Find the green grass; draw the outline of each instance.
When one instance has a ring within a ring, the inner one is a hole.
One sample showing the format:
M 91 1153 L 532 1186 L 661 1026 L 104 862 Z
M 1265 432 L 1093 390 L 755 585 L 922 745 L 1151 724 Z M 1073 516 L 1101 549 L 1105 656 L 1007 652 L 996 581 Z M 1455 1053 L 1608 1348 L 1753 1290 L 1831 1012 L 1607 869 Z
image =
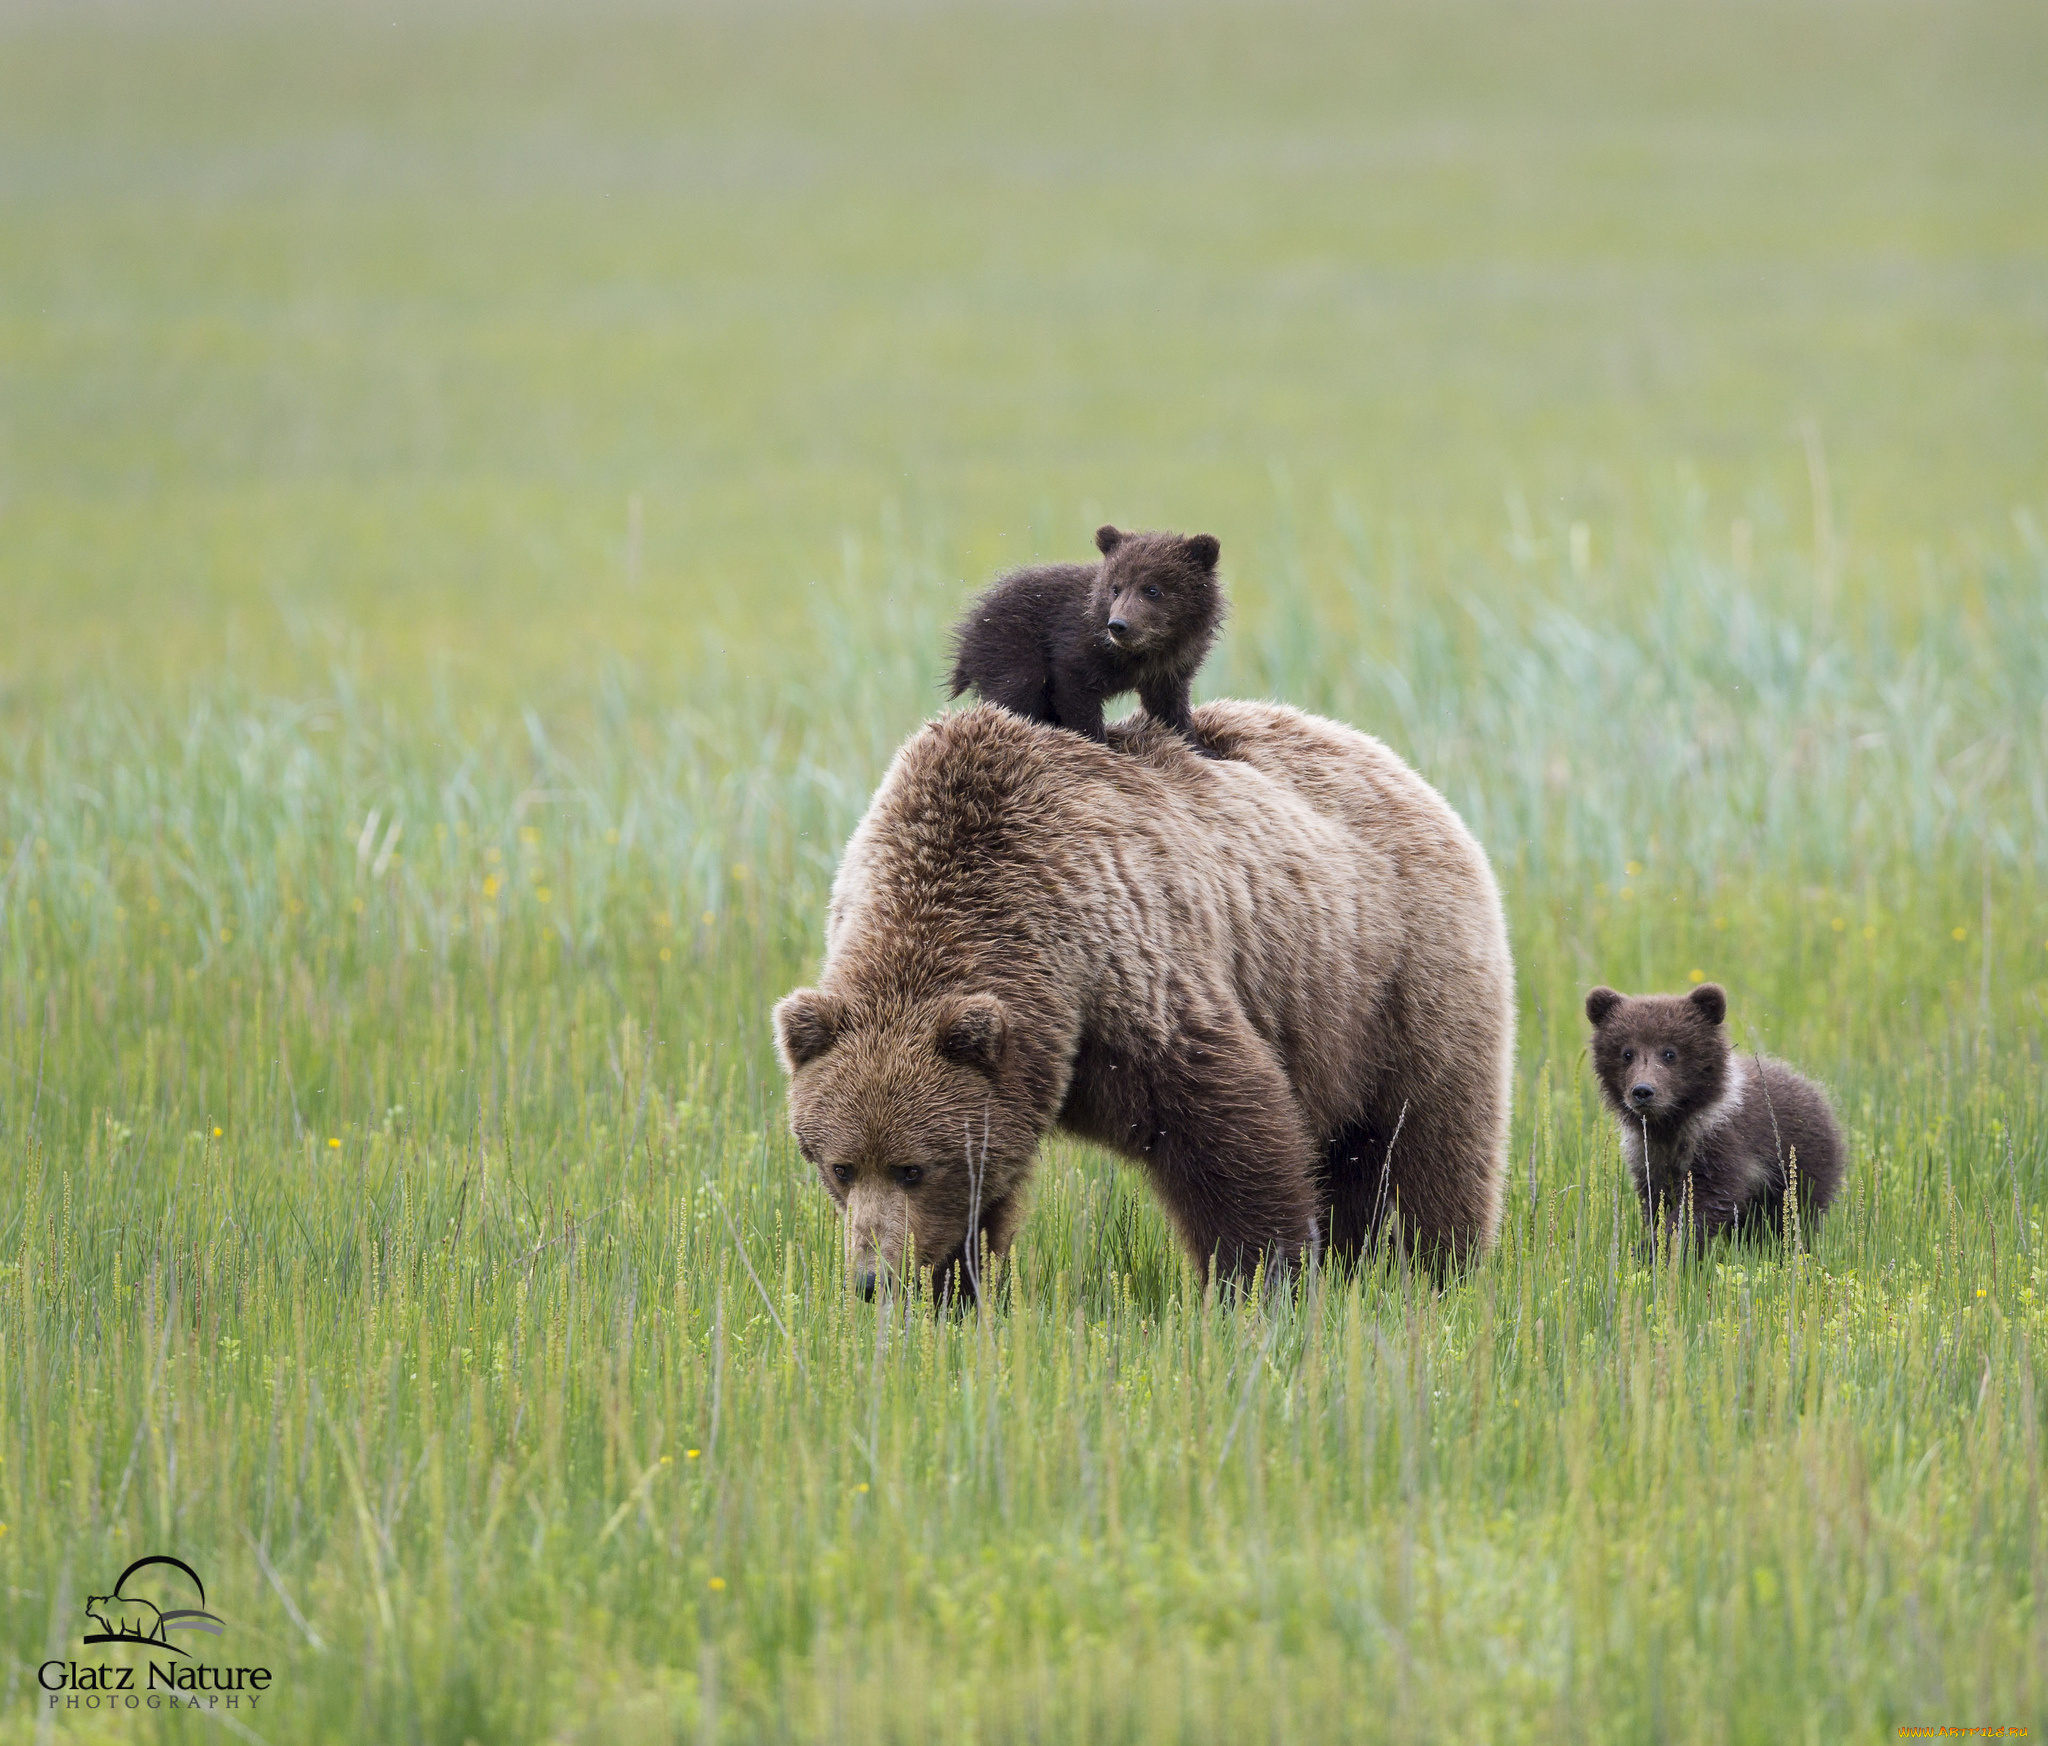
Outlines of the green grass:
M 2048 277 L 2048 32 L 2025 6 L 1660 9 L 1596 5 L 1375 11 L 908 9 L 842 13 L 21 11 L 0 24 L 0 1737 L 183 1738 L 203 1717 L 44 1711 L 35 1667 L 81 1651 L 82 1602 L 145 1550 L 189 1559 L 229 1627 L 218 1658 L 273 1667 L 274 1692 L 237 1722 L 267 1740 L 1841 1740 L 1918 1724 L 2048 1724 L 2048 1537 L 2042 1497 L 2048 1303 Z M 1523 1002 L 1512 1179 L 1499 1252 L 1441 1294 L 1392 1266 L 1220 1303 L 1201 1293 L 1134 1175 L 1055 1143 L 998 1300 L 978 1318 L 851 1301 L 829 1208 L 786 1139 L 766 1007 L 814 970 L 833 860 L 894 746 L 936 702 L 942 632 L 968 581 L 1027 554 L 1074 555 L 1106 515 L 1217 530 L 1236 608 L 1203 690 L 1287 698 L 1378 732 L 1442 787 L 1487 842 L 1505 887 Z M 1854 1149 L 1845 1199 L 1803 1248 L 1653 1255 L 1581 1059 L 1585 986 L 1680 987 L 1697 970 L 1729 985 L 1737 1031 L 1832 1085 Z

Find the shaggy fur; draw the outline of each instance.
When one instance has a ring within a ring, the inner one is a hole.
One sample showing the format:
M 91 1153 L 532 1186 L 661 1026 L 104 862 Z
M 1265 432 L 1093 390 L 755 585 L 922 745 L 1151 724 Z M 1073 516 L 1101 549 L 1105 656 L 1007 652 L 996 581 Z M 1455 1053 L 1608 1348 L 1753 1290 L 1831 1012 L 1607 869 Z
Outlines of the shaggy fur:
M 1624 996 L 1609 987 L 1594 988 L 1586 1000 L 1593 1063 L 1603 1096 L 1618 1122 L 1623 1150 L 1648 1220 L 1676 1232 L 1685 1227 L 1700 1246 L 1722 1232 L 1782 1231 L 1788 1179 L 1796 1167 L 1801 1224 L 1811 1228 L 1835 1197 L 1845 1168 L 1844 1141 L 1824 1091 L 1777 1059 L 1735 1055 L 1723 1022 L 1727 1004 L 1721 987 L 1705 983 L 1685 996 Z
M 1513 971 L 1498 894 L 1485 854 L 1444 800 L 1381 743 L 1341 725 L 1277 705 L 1218 701 L 1194 711 L 1212 760 L 1157 724 L 1117 725 L 1106 748 L 987 706 L 935 720 L 904 744 L 849 844 L 829 901 L 823 974 L 775 1008 L 795 1138 L 844 1212 L 849 1266 L 867 1288 L 914 1253 L 945 1288 L 967 1255 L 1003 1251 L 1016 1232 L 1039 1141 L 1053 1126 L 1113 1149 L 1143 1167 L 1189 1251 L 1224 1276 L 1244 1277 L 1264 1258 L 1290 1266 L 1321 1245 L 1356 1256 L 1395 1216 L 1410 1247 L 1440 1267 L 1477 1254 L 1494 1239 L 1505 1163 L 1513 1041 Z
M 950 696 L 969 690 L 1029 720 L 1065 727 L 1104 743 L 1104 703 L 1134 689 L 1148 715 L 1191 739 L 1190 683 L 1212 646 L 1224 607 L 1217 575 L 1218 542 L 1208 535 L 1128 534 L 1106 525 L 1096 535 L 1104 560 L 1098 565 L 1052 565 L 1021 570 L 1001 578 L 977 599 L 956 627 Z

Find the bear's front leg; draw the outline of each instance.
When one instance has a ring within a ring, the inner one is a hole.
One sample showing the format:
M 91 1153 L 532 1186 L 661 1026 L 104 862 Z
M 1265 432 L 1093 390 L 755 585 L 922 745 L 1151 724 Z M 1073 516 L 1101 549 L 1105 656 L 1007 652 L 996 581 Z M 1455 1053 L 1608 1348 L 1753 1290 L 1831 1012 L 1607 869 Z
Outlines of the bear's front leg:
M 1008 1254 L 1024 1209 L 1021 1195 L 1009 1195 L 980 1206 L 977 1230 L 969 1234 L 955 1253 L 932 1266 L 932 1288 L 935 1305 L 968 1301 L 979 1302 L 994 1266 Z
M 1127 1082 L 1143 1112 L 1120 1147 L 1145 1165 L 1184 1244 L 1205 1267 L 1213 1264 L 1218 1278 L 1247 1280 L 1262 1260 L 1291 1269 L 1320 1245 L 1314 1166 L 1317 1151 L 1277 1054 L 1240 1015 L 1186 1018 L 1170 1043 Z

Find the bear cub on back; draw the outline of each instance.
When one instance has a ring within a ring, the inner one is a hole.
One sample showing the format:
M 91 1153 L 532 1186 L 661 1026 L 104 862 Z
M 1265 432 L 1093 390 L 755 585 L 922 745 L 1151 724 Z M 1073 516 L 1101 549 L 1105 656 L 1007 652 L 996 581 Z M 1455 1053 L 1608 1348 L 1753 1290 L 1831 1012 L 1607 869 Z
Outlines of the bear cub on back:
M 1220 548 L 1213 536 L 1125 532 L 1106 524 L 1095 536 L 1104 561 L 1095 565 L 1046 565 L 1019 570 L 999 579 L 976 600 L 956 627 L 951 697 L 973 688 L 983 698 L 1028 719 L 1070 729 L 1098 742 L 1105 741 L 1104 704 L 1119 693 L 1136 690 L 1147 713 L 1200 747 L 1190 712 L 1190 683 L 1211 648 L 1224 609 L 1216 569 Z
M 1846 1162 L 1843 1138 L 1824 1091 L 1779 1060 L 1736 1055 L 1724 1025 L 1727 998 L 1719 985 L 1703 984 L 1686 995 L 1625 996 L 1603 985 L 1588 993 L 1585 1010 L 1594 1030 L 1590 1052 L 1602 1094 L 1618 1123 L 1622 1146 L 1648 1220 L 1701 1245 L 1726 1230 L 1744 1235 L 1782 1229 L 1788 1180 L 1796 1168 L 1800 1224 L 1809 1230 L 1837 1194 Z

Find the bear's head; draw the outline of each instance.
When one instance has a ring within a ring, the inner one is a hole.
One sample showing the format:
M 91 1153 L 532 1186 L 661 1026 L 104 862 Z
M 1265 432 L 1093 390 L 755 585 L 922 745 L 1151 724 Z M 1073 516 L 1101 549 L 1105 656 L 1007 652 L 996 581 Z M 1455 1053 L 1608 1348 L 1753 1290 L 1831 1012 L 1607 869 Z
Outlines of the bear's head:
M 1169 533 L 1127 533 L 1107 524 L 1097 531 L 1097 545 L 1103 556 L 1097 596 L 1110 642 L 1120 651 L 1140 658 L 1185 650 L 1198 661 L 1205 652 L 1223 613 L 1223 595 L 1216 573 L 1220 543 L 1210 535 L 1181 536 Z
M 1608 987 L 1596 987 L 1587 995 L 1585 1011 L 1594 1031 L 1590 1050 L 1596 1075 L 1607 1104 L 1624 1120 L 1666 1133 L 1714 1102 L 1728 1085 L 1730 1046 L 1724 1025 L 1726 998 L 1722 987 L 1706 982 L 1685 995 L 1625 996 Z
M 878 1001 L 807 987 L 785 997 L 773 1010 L 778 1049 L 788 1075 L 791 1127 L 800 1150 L 842 1211 L 849 1276 L 866 1297 L 913 1264 L 931 1271 L 934 1291 L 942 1297 L 967 1287 L 970 1241 L 977 1278 L 983 1255 L 1004 1252 L 1020 1215 L 1022 1190 L 1035 1154 L 1039 1126 L 1018 1086 L 1017 1051 L 1004 1005 L 992 993 L 950 992 L 927 998 Z

